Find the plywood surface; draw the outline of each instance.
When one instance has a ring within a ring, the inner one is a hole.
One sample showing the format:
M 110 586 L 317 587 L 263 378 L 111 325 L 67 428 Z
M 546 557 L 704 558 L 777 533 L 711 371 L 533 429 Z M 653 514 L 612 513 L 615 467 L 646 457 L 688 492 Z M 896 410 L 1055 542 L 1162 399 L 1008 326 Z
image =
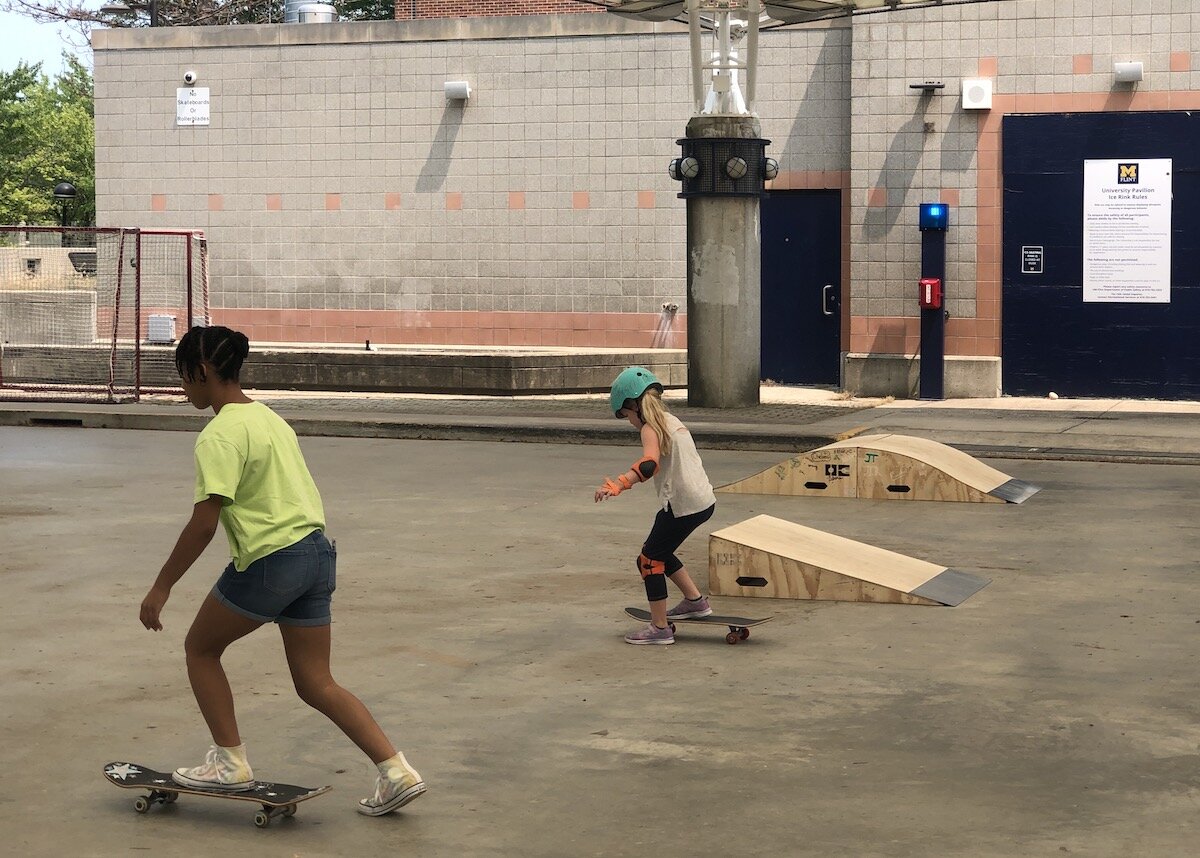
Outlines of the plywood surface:
M 950 446 L 921 437 L 895 434 L 882 434 L 854 438 L 828 445 L 831 449 L 857 448 L 861 451 L 871 449 L 897 454 L 926 464 L 986 494 L 1012 478 L 969 455 Z
M 910 592 L 944 571 L 945 567 L 766 515 L 761 515 L 712 533 L 713 538 L 759 550 L 802 564 L 905 593 Z
M 789 558 L 720 538 L 714 535 L 710 540 L 709 590 L 713 595 L 727 596 L 925 605 L 938 605 L 936 601 Z M 749 579 L 756 583 L 744 583 Z
M 1022 485 L 1033 491 L 992 495 L 1000 487 L 1021 483 L 957 449 L 928 439 L 888 433 L 846 439 L 790 458 L 761 472 L 718 488 L 720 492 L 800 496 L 820 496 L 991 503 L 1020 502 L 1037 491 L 1037 486 Z

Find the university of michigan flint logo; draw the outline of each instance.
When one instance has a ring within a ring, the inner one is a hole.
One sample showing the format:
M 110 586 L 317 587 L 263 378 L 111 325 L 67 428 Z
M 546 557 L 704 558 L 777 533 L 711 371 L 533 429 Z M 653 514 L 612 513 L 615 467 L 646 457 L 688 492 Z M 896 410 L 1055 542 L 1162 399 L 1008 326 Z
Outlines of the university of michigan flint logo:
M 1118 163 L 1118 175 L 1117 180 L 1118 184 L 1138 184 L 1138 163 Z

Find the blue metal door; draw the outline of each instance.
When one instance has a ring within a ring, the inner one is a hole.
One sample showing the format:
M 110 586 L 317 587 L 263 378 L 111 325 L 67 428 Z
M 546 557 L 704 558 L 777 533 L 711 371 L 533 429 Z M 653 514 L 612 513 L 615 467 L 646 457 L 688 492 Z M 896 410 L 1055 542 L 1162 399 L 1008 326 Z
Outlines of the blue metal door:
M 761 200 L 761 378 L 789 384 L 838 384 L 840 380 L 841 274 L 841 191 L 774 191 Z
M 1200 113 L 1166 112 L 1013 115 L 1004 117 L 1002 131 L 1004 185 L 1002 302 L 1003 390 L 1010 394 L 1044 395 L 1050 391 L 1073 396 L 1152 398 L 1200 398 L 1200 211 Z M 1172 158 L 1171 303 L 1083 303 L 1083 161 L 1135 159 Z

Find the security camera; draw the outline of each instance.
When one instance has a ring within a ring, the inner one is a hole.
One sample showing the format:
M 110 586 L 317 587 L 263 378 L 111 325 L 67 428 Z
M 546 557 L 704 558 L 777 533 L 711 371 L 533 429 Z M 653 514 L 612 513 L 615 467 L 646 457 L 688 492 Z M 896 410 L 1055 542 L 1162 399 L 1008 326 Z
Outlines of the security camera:
M 195 83 L 198 79 L 198 74 L 193 70 L 186 70 L 183 75 L 183 79 L 184 83 L 190 85 Z

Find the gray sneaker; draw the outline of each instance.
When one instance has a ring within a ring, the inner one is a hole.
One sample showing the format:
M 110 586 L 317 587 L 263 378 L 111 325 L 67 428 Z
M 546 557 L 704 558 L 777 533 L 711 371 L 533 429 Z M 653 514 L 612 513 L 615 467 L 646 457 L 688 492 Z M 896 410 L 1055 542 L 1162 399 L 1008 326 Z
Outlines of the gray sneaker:
M 707 598 L 702 596 L 697 601 L 685 599 L 667 611 L 667 619 L 682 619 L 706 617 L 713 613 Z
M 644 627 L 625 636 L 625 641 L 630 644 L 639 645 L 670 645 L 674 643 L 674 633 L 671 627 L 660 629 L 650 623 Z

